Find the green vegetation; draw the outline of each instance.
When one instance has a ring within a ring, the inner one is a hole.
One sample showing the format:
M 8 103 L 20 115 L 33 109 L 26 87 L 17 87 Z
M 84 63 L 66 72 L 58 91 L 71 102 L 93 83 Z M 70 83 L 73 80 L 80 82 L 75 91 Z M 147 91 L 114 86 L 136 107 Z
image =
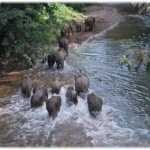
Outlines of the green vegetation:
M 64 23 L 68 22 L 73 19 L 81 20 L 85 17 L 71 8 L 66 6 L 65 4 L 56 3 L 52 3 L 46 4 L 0 4 L 0 58 L 4 60 L 9 60 L 9 65 L 14 65 L 14 67 L 21 67 L 26 66 L 26 67 L 30 66 L 32 62 L 41 57 L 44 53 L 49 51 L 49 45 L 57 40 L 57 39 L 60 34 L 60 28 Z
M 120 59 L 120 64 L 126 64 L 127 62 L 129 68 L 130 67 L 132 66 L 132 62 L 130 61 L 126 55 L 123 55 Z
M 81 9 L 85 7 L 86 6 L 90 5 L 91 4 L 79 3 L 76 3 L 72 4 L 65 4 L 70 7 L 71 7 L 76 10 L 81 11 Z

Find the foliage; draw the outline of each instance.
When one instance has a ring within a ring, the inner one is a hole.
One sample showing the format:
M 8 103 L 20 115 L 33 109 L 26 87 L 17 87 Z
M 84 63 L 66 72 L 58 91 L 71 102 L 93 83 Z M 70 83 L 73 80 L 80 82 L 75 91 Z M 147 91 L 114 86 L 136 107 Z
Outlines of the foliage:
M 55 15 L 57 19 L 56 20 L 57 24 L 59 24 L 60 25 L 66 23 L 64 22 L 68 22 L 72 20 L 73 19 L 78 20 L 82 20 L 84 16 L 84 15 L 74 11 L 73 10 L 72 8 L 68 8 L 66 5 L 62 4 L 57 3 L 59 4 L 57 4 L 57 9 L 55 9 L 54 14 Z
M 76 12 L 71 8 L 66 7 L 64 4 L 51 3 L 47 3 L 43 4 L 42 3 L 36 4 L 12 4 L 6 3 L 8 4 L 0 4 L 0 58 L 6 59 L 8 60 L 12 63 L 17 63 L 23 61 L 27 61 L 30 65 L 32 61 L 39 57 L 46 51 L 48 51 L 48 45 L 57 40 L 57 38 L 59 35 L 60 26 L 66 22 L 70 21 L 73 18 L 80 19 L 84 18 L 82 17 L 84 16 Z
M 123 55 L 120 59 L 120 64 L 126 64 L 127 63 L 130 68 L 132 66 L 132 62 L 130 61 L 126 55 Z
M 81 11 L 82 9 L 83 8 L 88 5 L 90 4 L 80 3 L 75 3 L 73 4 L 67 4 L 67 6 L 71 7 L 76 10 Z

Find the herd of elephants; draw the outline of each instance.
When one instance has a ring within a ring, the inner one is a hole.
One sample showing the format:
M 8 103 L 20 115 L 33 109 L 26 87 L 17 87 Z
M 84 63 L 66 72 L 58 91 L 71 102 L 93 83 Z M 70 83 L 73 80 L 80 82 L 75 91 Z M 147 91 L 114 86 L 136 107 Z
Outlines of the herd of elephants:
M 46 103 L 46 108 L 50 117 L 54 118 L 53 119 L 57 117 L 58 112 L 60 111 L 61 105 L 61 98 L 60 93 L 61 87 L 64 85 L 59 81 L 57 80 L 53 81 L 51 88 L 51 92 L 52 96 L 48 100 L 48 89 L 43 85 L 39 83 L 41 82 L 33 82 L 30 75 L 28 74 L 23 74 L 21 86 L 21 91 L 23 98 L 30 98 L 30 95 L 31 96 L 30 102 L 31 100 L 31 108 L 34 107 L 38 107 L 42 106 L 45 101 Z M 88 92 L 89 90 L 90 81 L 88 77 L 84 74 L 80 72 L 76 75 L 75 76 L 75 83 L 74 87 L 70 85 L 67 89 L 65 94 L 66 98 L 66 102 L 69 106 L 78 104 L 78 96 L 82 97 L 83 99 L 87 99 L 88 107 L 89 112 L 91 116 L 95 117 L 99 114 L 102 109 L 103 102 L 101 98 L 96 94 L 93 92 Z M 61 37 L 59 40 L 59 47 L 58 54 L 56 58 L 49 56 L 48 57 L 48 63 L 49 67 L 53 67 L 53 66 L 56 61 L 57 69 L 62 68 L 63 70 L 64 66 L 64 61 L 66 57 L 67 55 L 68 57 L 68 45 L 69 43 L 67 39 L 71 30 L 72 33 L 72 28 L 70 24 L 67 24 L 66 29 L 61 31 Z M 95 26 L 95 18 L 93 17 L 89 17 L 85 19 L 85 31 L 88 31 L 86 30 L 92 31 Z M 76 26 L 77 32 L 81 32 L 81 25 L 75 21 L 73 21 L 74 25 Z M 31 95 L 33 92 L 32 97 Z

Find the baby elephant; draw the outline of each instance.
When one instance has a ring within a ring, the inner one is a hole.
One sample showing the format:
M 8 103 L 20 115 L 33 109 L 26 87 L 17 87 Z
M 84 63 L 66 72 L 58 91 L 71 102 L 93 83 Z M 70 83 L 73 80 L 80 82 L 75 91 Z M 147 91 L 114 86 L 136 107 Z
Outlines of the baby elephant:
M 69 105 L 70 107 L 70 105 L 75 104 L 76 105 L 78 103 L 77 94 L 74 90 L 72 86 L 70 87 L 68 87 L 66 94 L 66 98 L 67 102 Z
M 95 29 L 95 17 L 89 17 L 85 19 L 85 31 L 88 31 L 86 30 L 92 31 L 93 29 L 94 27 Z
M 33 92 L 34 93 L 31 98 L 31 108 L 34 107 L 38 107 L 43 105 L 43 102 L 47 100 L 48 98 L 48 92 L 46 88 L 44 87 L 38 88 L 40 87 L 36 88 Z
M 92 94 L 88 94 L 87 99 L 88 103 L 88 107 L 90 114 L 94 117 L 96 117 L 96 114 L 97 116 L 102 109 L 103 102 L 101 98 L 94 93 L 90 93 Z
M 53 119 L 57 117 L 58 111 L 60 111 L 61 101 L 61 97 L 59 96 L 52 96 L 51 98 L 46 101 L 46 108 L 49 114 L 49 117 L 50 115 Z
M 61 90 L 62 83 L 57 80 L 55 81 L 54 82 L 51 88 L 51 93 L 54 94 L 54 93 L 59 94 L 60 92 L 60 88 Z
M 72 20 L 73 24 L 75 25 L 76 29 L 77 32 L 81 32 L 81 23 L 77 22 L 76 20 Z
M 23 95 L 24 99 L 25 97 L 28 98 L 29 98 L 31 93 L 32 87 L 32 81 L 28 75 L 24 75 L 22 80 L 21 87 L 21 91 Z
M 66 52 L 68 57 L 68 47 L 69 43 L 68 39 L 64 38 L 60 38 L 62 39 L 59 39 L 58 44 L 59 42 L 59 46 L 60 50 L 61 48 L 65 48 L 64 49 Z
M 56 60 L 56 56 L 54 55 L 48 55 L 48 60 L 47 58 L 49 68 L 52 68 L 54 65 Z
M 71 24 L 64 24 L 61 30 L 61 37 L 69 37 L 69 36 L 71 32 L 73 36 L 73 30 Z
M 75 76 L 75 89 L 78 95 L 82 92 L 84 93 L 88 92 L 89 85 L 90 83 L 88 77 L 83 74 L 78 74 L 80 75 Z
M 64 62 L 66 58 L 67 55 L 65 50 L 61 48 L 61 49 L 58 50 L 58 54 L 56 60 L 57 69 L 61 69 L 59 68 L 64 69 Z

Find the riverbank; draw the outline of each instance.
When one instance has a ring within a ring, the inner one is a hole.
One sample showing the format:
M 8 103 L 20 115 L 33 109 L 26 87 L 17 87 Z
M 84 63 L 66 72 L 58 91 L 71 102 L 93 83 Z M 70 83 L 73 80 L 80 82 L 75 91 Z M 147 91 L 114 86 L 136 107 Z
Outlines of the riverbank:
M 99 4 L 95 5 L 89 6 L 83 9 L 83 14 L 84 14 L 89 17 L 92 16 L 96 18 L 96 24 L 95 29 L 91 32 L 84 32 L 84 23 L 82 23 L 82 32 L 76 33 L 71 37 L 69 39 L 70 43 L 76 43 L 80 44 L 85 41 L 89 38 L 93 37 L 96 34 L 98 34 L 103 31 L 109 28 L 114 25 L 118 24 L 123 18 L 123 16 L 119 14 L 116 8 L 109 5 L 109 6 L 105 4 L 106 5 Z
M 91 38 L 105 30 L 119 23 L 123 18 L 123 16 L 119 14 L 116 8 L 106 5 L 97 4 L 97 5 L 88 6 L 83 9 L 83 13 L 87 16 L 94 16 L 96 19 L 96 25 L 95 29 L 91 32 L 84 32 L 84 23 L 82 23 L 82 32 L 78 33 L 75 32 L 69 39 L 70 44 L 69 47 L 70 55 L 68 59 L 67 57 L 67 64 L 72 63 L 72 61 L 76 61 L 73 54 L 72 53 L 73 48 L 77 47 L 83 42 L 90 38 Z M 40 80 L 48 87 L 49 87 L 54 79 L 58 79 L 66 86 L 73 84 L 74 80 L 74 74 L 69 67 L 70 66 L 64 66 L 66 67 L 64 71 L 63 71 L 49 70 L 47 64 L 43 64 L 37 63 L 33 68 L 28 71 L 33 73 L 32 79 L 36 79 Z M 12 72 L 8 73 L 1 78 L 0 79 L 0 97 L 5 97 L 10 95 L 16 91 L 20 86 L 22 71 L 18 71 L 16 72 Z M 58 49 L 58 43 L 55 44 L 50 46 L 51 47 L 55 49 Z

